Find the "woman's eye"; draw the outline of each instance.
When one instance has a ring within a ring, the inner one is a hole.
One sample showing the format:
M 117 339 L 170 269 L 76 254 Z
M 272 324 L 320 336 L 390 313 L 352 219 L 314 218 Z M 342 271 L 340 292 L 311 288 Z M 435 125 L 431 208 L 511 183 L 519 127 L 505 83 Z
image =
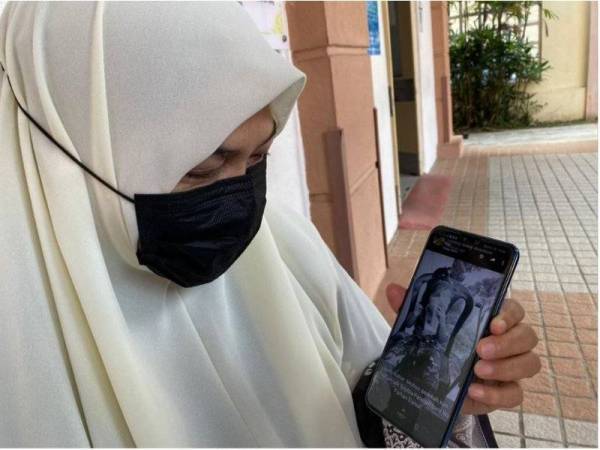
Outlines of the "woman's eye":
M 207 181 L 216 177 L 222 170 L 228 158 L 221 152 L 216 152 L 200 165 L 191 170 L 186 174 L 186 178 L 201 181 Z
M 203 171 L 191 171 L 186 174 L 186 177 L 191 179 L 203 181 L 212 179 L 213 178 L 218 174 L 219 170 L 220 169 L 215 169 L 217 170 Z

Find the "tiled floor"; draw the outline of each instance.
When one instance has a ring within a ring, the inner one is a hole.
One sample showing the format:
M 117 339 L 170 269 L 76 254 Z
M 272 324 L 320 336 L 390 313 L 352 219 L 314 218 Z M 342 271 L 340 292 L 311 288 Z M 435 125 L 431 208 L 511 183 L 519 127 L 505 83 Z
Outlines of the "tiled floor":
M 499 411 L 490 415 L 501 447 L 597 446 L 597 201 L 597 153 L 572 153 L 532 154 L 527 151 L 504 153 L 477 148 L 459 159 L 438 161 L 432 172 L 453 176 L 453 186 L 442 224 L 511 241 L 521 249 L 521 258 L 509 295 L 521 302 L 527 312 L 527 320 L 537 331 L 540 341 L 536 350 L 542 359 L 543 369 L 536 377 L 524 381 L 525 399 L 521 406 L 510 411 Z M 399 230 L 390 248 L 390 267 L 376 298 L 376 303 L 390 321 L 395 316 L 387 304 L 382 290 L 391 281 L 407 286 L 429 231 Z

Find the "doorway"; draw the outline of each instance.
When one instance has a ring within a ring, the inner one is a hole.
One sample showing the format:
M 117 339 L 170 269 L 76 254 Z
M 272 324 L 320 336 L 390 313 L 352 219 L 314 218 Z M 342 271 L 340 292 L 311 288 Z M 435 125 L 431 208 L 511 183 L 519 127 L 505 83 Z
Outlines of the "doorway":
M 393 94 L 395 109 L 398 161 L 399 165 L 401 198 L 404 199 L 408 194 L 418 179 L 420 174 L 419 147 L 419 136 L 417 116 L 418 112 L 415 91 L 415 73 L 413 43 L 413 25 L 411 7 L 411 2 L 393 2 L 388 2 L 392 68 L 393 74 Z

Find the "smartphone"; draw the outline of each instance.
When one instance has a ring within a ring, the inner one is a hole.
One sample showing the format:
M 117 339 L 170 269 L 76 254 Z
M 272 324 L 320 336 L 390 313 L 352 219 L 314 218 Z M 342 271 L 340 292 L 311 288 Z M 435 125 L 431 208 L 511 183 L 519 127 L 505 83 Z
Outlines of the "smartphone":
M 477 360 L 476 345 L 482 337 L 488 334 L 490 321 L 499 311 L 519 258 L 519 250 L 512 244 L 438 225 L 430 234 L 381 357 L 378 362 L 366 393 L 366 402 L 369 408 L 424 447 L 445 447 L 459 413 L 473 375 L 473 366 Z

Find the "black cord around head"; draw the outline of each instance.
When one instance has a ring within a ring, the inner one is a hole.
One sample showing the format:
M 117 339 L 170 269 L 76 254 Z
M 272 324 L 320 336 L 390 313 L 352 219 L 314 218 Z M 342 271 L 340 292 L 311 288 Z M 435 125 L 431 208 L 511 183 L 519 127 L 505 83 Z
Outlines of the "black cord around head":
M 41 126 L 37 122 L 20 103 L 13 88 L 9 77 L 3 65 L 0 62 L 0 67 L 4 73 L 6 73 L 8 83 L 19 108 L 34 125 L 53 143 L 69 158 L 82 169 L 106 187 L 124 199 L 132 203 L 135 203 L 134 199 L 121 192 L 107 182 L 86 166 L 70 152 L 67 150 L 60 144 Z

